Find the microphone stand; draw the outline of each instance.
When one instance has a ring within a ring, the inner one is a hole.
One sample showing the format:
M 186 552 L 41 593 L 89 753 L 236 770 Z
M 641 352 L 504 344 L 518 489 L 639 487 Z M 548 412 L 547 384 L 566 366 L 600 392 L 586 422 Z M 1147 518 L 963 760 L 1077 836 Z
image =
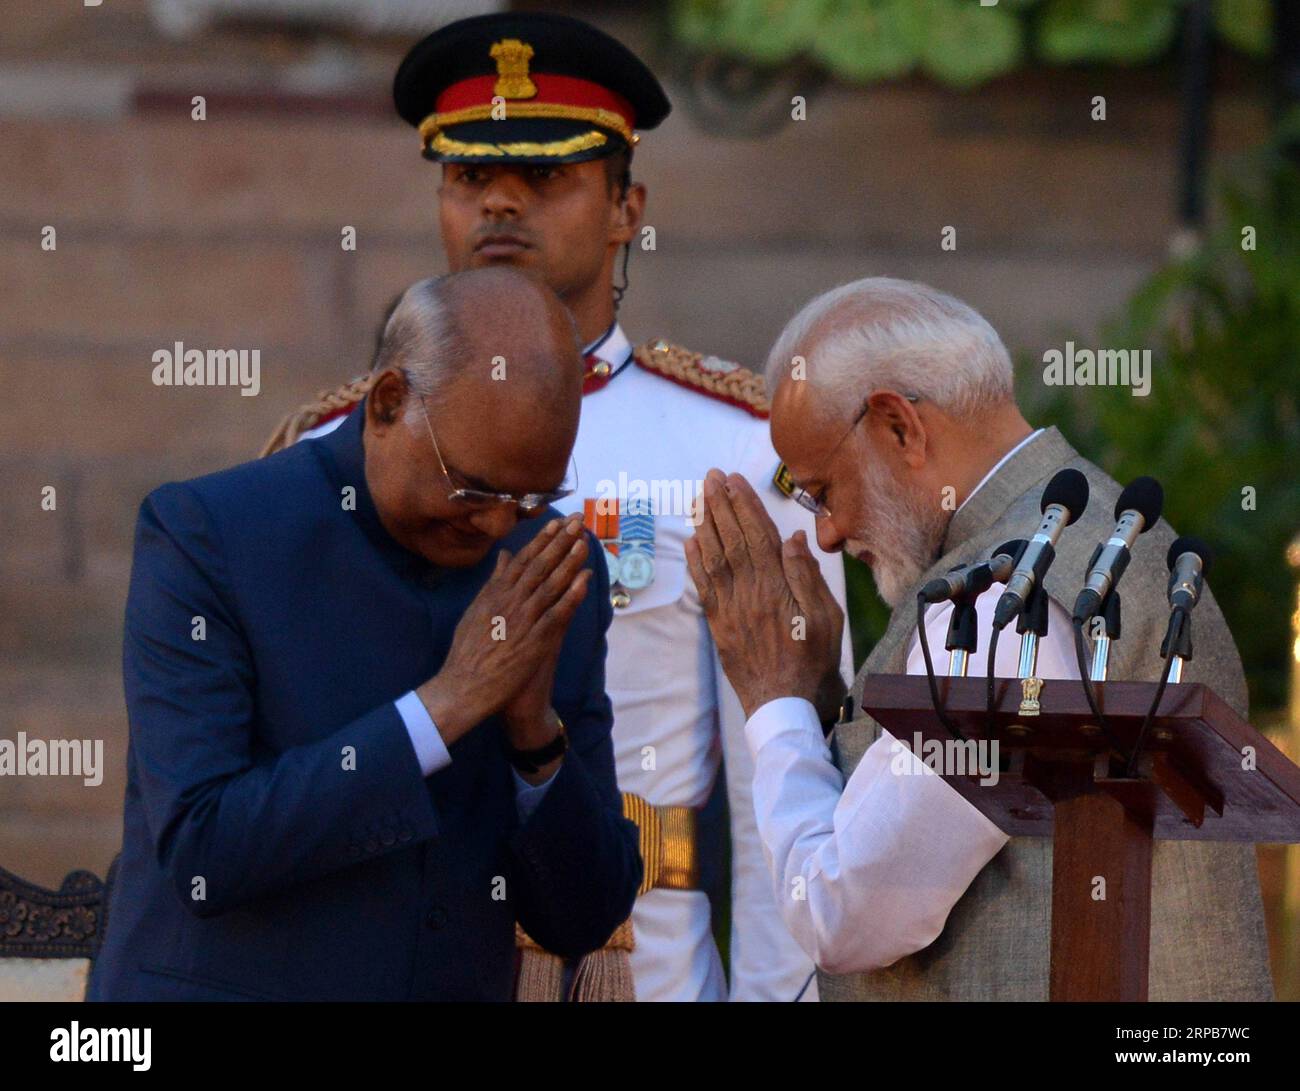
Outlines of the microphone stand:
M 1191 636 L 1191 615 L 1189 610 L 1183 616 L 1181 625 L 1170 625 L 1161 647 L 1161 657 L 1170 659 L 1168 670 L 1168 683 L 1178 683 L 1182 681 L 1184 663 L 1192 659 L 1193 655 Z
M 1036 583 L 1026 601 L 1025 607 L 1018 616 L 1016 629 L 1021 636 L 1018 677 L 1022 679 L 1036 677 L 1038 650 L 1040 640 L 1048 634 L 1048 599 L 1042 588 L 1040 583 Z
M 1160 650 L 1161 657 L 1166 659 L 1166 666 L 1151 705 L 1140 727 L 1134 746 L 1127 763 L 1125 775 L 1132 776 L 1142 750 L 1148 730 L 1157 711 L 1167 684 L 1181 682 L 1184 663 L 1192 658 L 1191 627 L 1191 607 L 1175 606 Z
M 978 619 L 975 603 L 979 593 L 967 593 L 957 596 L 953 601 L 953 607 L 944 647 L 950 652 L 948 677 L 967 677 L 969 656 L 977 651 L 977 631 Z
M 1106 681 L 1111 642 L 1121 636 L 1121 602 L 1119 592 L 1115 590 L 1110 592 L 1107 596 L 1100 614 L 1104 621 L 1104 632 L 1096 639 L 1089 677 L 1093 681 Z

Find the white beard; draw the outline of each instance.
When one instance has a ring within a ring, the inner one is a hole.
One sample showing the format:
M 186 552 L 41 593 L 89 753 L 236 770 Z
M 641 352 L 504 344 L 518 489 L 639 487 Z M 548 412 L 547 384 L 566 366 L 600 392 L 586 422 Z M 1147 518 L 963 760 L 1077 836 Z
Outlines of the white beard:
M 926 500 L 909 493 L 887 467 L 868 475 L 863 483 L 865 508 L 870 514 L 871 526 L 863 528 L 861 535 L 846 542 L 848 551 L 858 557 L 868 554 L 874 559 L 869 563 L 879 595 L 891 608 L 897 608 L 905 595 L 937 558 L 950 515 Z

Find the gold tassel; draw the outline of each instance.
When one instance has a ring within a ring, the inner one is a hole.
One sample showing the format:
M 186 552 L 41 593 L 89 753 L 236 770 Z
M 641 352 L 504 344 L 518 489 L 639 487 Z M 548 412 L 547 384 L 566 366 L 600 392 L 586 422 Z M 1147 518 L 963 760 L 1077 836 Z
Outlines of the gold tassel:
M 602 949 L 592 953 L 580 961 L 570 993 L 570 1000 L 577 1002 L 634 1002 L 636 998 L 628 951 L 613 949 Z
M 541 947 L 515 922 L 515 943 L 520 955 L 520 960 L 515 999 L 519 1002 L 558 1002 L 563 1000 L 563 980 L 564 962 L 560 957 L 552 954 Z
M 520 966 L 515 998 L 517 1002 L 556 1002 L 565 999 L 574 1002 L 635 1002 L 635 991 L 630 962 L 630 952 L 635 943 L 630 917 L 618 927 L 603 948 L 588 955 L 579 962 L 568 997 L 563 996 L 564 960 L 542 949 L 516 922 L 516 944 L 520 952 Z
M 517 1002 L 560 1002 L 563 998 L 563 981 L 564 963 L 562 959 L 535 945 L 518 944 L 520 952 L 520 964 L 515 998 Z

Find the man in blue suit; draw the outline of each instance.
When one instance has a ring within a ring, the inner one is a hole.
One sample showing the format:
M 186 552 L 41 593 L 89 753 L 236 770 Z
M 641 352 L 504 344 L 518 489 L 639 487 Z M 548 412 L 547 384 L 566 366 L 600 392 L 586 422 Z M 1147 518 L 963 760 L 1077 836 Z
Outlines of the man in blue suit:
M 331 436 L 221 473 L 155 490 L 141 506 L 126 619 L 123 666 L 130 725 L 123 847 L 105 938 L 88 990 L 89 999 L 508 1000 L 513 989 L 515 920 L 545 948 L 571 959 L 600 947 L 630 910 L 642 873 L 634 826 L 620 816 L 604 682 L 605 638 L 611 611 L 605 570 L 577 519 L 561 520 L 548 505 L 568 490 L 583 370 L 571 317 L 550 291 L 513 271 L 491 268 L 413 285 L 389 320 L 366 404 Z

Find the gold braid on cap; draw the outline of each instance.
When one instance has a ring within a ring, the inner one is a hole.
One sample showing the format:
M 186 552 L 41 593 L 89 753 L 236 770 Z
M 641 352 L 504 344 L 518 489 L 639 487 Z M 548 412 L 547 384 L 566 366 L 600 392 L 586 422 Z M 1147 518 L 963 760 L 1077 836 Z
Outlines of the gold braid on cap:
M 334 415 L 343 410 L 348 411 L 364 399 L 372 384 L 374 377 L 373 373 L 352 380 L 335 389 L 320 392 L 315 400 L 294 410 L 283 418 L 260 452 L 258 457 L 264 457 L 290 446 L 298 440 L 304 432 L 311 430 L 323 419 Z
M 605 134 L 595 130 L 566 139 L 548 143 L 526 142 L 514 142 L 499 144 L 480 142 L 462 142 L 448 137 L 439 131 L 428 144 L 429 149 L 440 154 L 478 157 L 507 156 L 566 156 L 605 144 L 608 139 Z
M 506 119 L 544 118 L 581 121 L 619 133 L 631 145 L 637 142 L 635 135 L 625 119 L 620 114 L 603 108 L 568 105 L 560 103 L 504 102 L 497 104 L 481 104 L 457 110 L 430 114 L 418 126 L 422 144 L 427 147 L 439 131 L 449 126 L 475 121 L 494 119 L 494 111 L 499 105 Z

